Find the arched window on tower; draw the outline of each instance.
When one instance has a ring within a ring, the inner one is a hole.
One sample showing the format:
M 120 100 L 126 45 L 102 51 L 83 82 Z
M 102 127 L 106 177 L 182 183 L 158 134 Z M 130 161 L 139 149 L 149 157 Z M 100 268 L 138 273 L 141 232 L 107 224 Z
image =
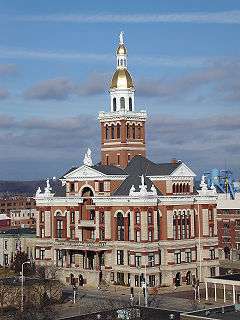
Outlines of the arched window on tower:
M 133 124 L 132 127 L 132 136 L 134 140 L 136 136 L 135 128 L 135 124 Z
M 141 125 L 139 123 L 138 128 L 138 139 L 141 139 Z
M 113 101 L 113 111 L 116 111 L 116 98 L 114 96 Z
M 117 139 L 120 139 L 121 133 L 121 129 L 120 124 L 117 124 Z
M 114 124 L 112 124 L 111 127 L 111 138 L 114 139 Z
M 121 109 L 125 109 L 125 99 L 126 98 L 122 97 L 120 99 L 120 107 Z
M 127 124 L 126 129 L 127 133 L 126 131 L 127 140 L 130 136 L 130 131 L 129 124 Z
M 130 96 L 129 101 L 129 111 L 132 111 L 132 98 Z
M 108 125 L 106 125 L 105 130 L 105 139 L 108 140 L 109 138 L 109 130 Z

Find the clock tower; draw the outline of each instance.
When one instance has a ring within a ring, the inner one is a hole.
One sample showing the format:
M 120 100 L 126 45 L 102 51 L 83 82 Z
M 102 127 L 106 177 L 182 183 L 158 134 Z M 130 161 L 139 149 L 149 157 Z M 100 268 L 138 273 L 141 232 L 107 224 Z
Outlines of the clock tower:
M 127 49 L 124 43 L 123 32 L 121 32 L 119 38 L 119 44 L 116 53 L 117 65 L 111 81 L 110 90 L 110 112 L 99 112 L 99 119 L 101 127 L 101 163 L 107 165 L 113 165 L 125 168 L 130 160 L 136 155 L 146 156 L 145 137 L 145 124 L 147 116 L 146 111 L 135 111 L 135 101 L 134 97 L 135 91 L 133 80 L 127 68 Z

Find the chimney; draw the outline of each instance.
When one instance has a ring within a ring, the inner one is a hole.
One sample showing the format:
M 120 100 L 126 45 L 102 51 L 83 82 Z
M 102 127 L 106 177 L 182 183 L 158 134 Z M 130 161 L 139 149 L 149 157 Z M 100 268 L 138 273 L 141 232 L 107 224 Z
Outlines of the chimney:
M 172 158 L 171 161 L 172 164 L 177 164 L 177 159 L 176 158 Z

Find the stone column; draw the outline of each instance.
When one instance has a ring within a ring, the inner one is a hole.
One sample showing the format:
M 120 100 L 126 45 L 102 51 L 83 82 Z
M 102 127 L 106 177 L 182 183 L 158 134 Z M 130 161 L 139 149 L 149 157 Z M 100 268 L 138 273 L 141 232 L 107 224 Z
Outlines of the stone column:
M 217 301 L 217 290 L 216 283 L 214 283 L 214 300 Z
M 236 302 L 236 297 L 235 290 L 235 286 L 234 284 L 232 288 L 233 292 L 233 304 L 237 303 Z
M 204 299 L 208 300 L 208 285 L 206 281 L 205 286 L 205 290 L 206 298 Z
M 224 304 L 226 301 L 226 287 L 224 283 L 223 288 L 223 292 Z

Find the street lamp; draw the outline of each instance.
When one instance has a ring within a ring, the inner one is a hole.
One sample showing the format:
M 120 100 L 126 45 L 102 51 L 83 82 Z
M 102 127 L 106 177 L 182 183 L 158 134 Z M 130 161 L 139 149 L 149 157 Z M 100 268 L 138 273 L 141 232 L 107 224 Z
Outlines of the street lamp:
M 21 268 L 21 277 L 22 275 L 21 280 L 21 312 L 23 312 L 24 297 L 23 290 L 24 286 L 23 288 L 24 280 L 24 274 L 23 276 L 24 266 L 26 264 L 30 264 L 30 261 L 25 261 L 27 262 L 23 262 Z

